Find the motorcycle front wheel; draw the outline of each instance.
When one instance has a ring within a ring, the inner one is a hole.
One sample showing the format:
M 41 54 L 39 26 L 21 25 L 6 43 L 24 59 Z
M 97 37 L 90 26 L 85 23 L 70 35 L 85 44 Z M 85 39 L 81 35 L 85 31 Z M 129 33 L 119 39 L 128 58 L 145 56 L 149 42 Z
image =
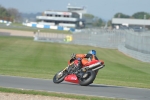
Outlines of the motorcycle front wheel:
M 64 71 L 60 71 L 54 75 L 53 80 L 54 83 L 61 83 L 64 79 L 66 77 L 66 73 Z

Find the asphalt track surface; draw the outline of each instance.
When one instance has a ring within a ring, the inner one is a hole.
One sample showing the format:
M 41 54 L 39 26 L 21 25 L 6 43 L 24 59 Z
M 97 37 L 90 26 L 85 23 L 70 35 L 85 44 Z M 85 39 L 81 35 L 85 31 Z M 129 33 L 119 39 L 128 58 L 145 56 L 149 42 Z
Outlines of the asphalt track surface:
M 150 100 L 150 89 L 135 88 L 123 87 L 113 86 L 97 84 L 92 84 L 88 86 L 79 86 L 81 85 L 65 82 L 63 82 L 59 84 L 55 84 L 51 81 L 53 80 L 44 79 L 30 78 L 19 77 L 13 76 L 8 76 L 0 75 L 0 87 L 13 88 L 21 89 L 34 90 L 39 90 L 53 92 L 63 93 L 76 94 L 84 95 L 95 96 L 105 97 L 116 98 L 122 98 L 128 100 Z

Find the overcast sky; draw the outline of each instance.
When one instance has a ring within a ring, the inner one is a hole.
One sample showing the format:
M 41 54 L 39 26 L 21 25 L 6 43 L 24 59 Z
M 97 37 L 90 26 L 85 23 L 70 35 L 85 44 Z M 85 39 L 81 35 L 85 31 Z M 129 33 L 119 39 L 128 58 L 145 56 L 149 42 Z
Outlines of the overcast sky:
M 115 14 L 119 12 L 129 15 L 131 15 L 137 12 L 144 11 L 150 13 L 150 0 L 0 0 L 0 5 L 6 8 L 15 8 L 19 10 L 19 12 L 27 13 L 31 13 L 42 12 L 45 10 L 60 10 L 67 11 L 67 9 L 66 7 L 69 2 L 71 5 L 80 6 L 86 6 L 88 13 L 90 13 L 94 15 L 104 19 L 107 20 L 111 19 L 114 15 Z

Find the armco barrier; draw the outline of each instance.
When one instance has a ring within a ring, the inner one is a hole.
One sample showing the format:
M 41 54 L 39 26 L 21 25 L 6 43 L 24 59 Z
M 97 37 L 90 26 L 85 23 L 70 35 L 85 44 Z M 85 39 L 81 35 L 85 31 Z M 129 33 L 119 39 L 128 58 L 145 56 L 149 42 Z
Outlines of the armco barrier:
M 23 25 L 36 28 L 43 28 L 50 29 L 61 30 L 74 32 L 75 30 L 75 28 L 71 28 L 59 26 L 54 26 L 48 25 L 40 24 L 33 22 L 34 23 L 30 22 L 32 23 L 23 23 Z
M 150 54 L 146 54 L 133 50 L 126 48 L 125 45 L 121 44 L 123 45 L 119 45 L 118 48 L 119 51 L 131 57 L 139 60 L 145 62 L 150 62 Z

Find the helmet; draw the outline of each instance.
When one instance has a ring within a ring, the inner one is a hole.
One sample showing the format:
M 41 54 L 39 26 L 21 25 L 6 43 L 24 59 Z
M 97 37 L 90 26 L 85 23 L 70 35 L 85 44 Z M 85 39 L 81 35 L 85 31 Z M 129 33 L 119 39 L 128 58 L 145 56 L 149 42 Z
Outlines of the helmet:
M 96 51 L 94 50 L 92 50 L 87 53 L 90 54 L 96 55 Z

